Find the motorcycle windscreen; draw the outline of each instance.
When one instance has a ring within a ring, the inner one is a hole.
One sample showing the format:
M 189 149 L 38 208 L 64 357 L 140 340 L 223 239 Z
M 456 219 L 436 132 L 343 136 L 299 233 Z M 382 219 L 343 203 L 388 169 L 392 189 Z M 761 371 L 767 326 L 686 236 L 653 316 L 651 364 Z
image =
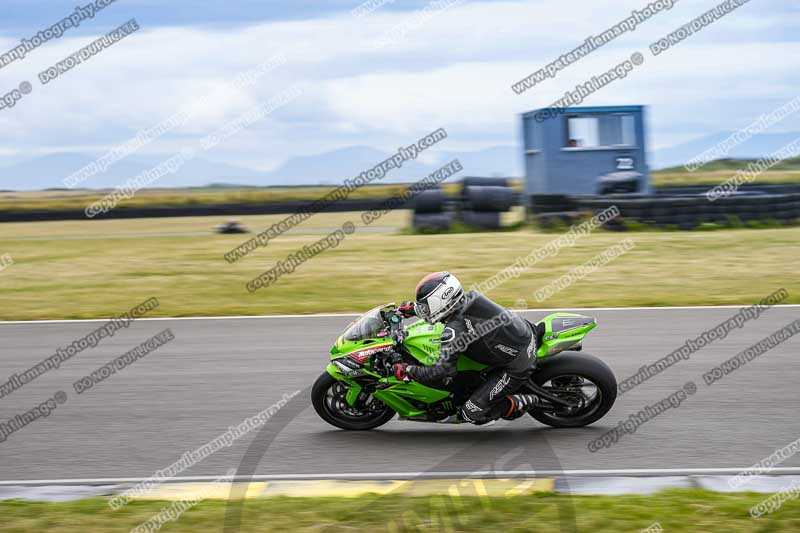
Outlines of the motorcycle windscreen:
M 386 325 L 381 316 L 380 311 L 384 306 L 379 306 L 368 311 L 360 317 L 353 321 L 347 328 L 341 337 L 347 341 L 357 341 L 372 338 L 379 337 L 378 333 L 386 329 Z

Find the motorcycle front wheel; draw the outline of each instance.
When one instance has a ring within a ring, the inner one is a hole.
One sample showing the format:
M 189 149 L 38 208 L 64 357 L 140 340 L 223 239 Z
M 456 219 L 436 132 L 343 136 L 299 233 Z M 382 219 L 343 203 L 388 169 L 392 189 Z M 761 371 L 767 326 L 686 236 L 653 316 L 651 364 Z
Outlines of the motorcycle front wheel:
M 395 416 L 396 412 L 381 402 L 368 395 L 358 400 L 354 406 L 350 406 L 346 401 L 347 385 L 343 382 L 337 380 L 325 371 L 319 377 L 313 385 L 311 394 L 312 403 L 316 412 L 323 420 L 336 427 L 347 430 L 368 430 L 376 428 L 385 424 Z

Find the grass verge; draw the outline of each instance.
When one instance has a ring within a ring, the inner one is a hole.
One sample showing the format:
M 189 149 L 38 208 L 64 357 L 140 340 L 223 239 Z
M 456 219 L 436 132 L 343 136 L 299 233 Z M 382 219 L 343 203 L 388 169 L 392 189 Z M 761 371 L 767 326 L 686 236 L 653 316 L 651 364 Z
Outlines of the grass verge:
M 749 517 L 749 509 L 766 498 L 764 494 L 721 494 L 697 490 L 672 490 L 646 496 L 576 496 L 545 494 L 499 498 L 430 498 L 365 496 L 360 498 L 275 498 L 244 501 L 240 532 L 424 531 L 462 531 L 555 532 L 590 531 L 598 533 L 638 532 L 656 523 L 665 531 L 696 532 L 795 532 L 800 530 L 800 501 L 788 500 L 776 511 L 757 519 Z M 21 501 L 2 501 L 0 507 L 3 519 L 2 530 L 11 533 L 35 531 L 58 531 L 63 533 L 94 532 L 127 532 L 170 505 L 170 502 L 134 502 L 117 511 L 112 511 L 103 498 L 61 503 L 45 503 Z M 167 532 L 221 531 L 227 503 L 221 501 L 205 501 L 186 511 L 177 521 L 168 523 L 161 530 Z
M 246 283 L 299 249 L 323 237 L 326 231 L 352 219 L 360 227 L 359 213 L 318 214 L 300 227 L 318 233 L 286 234 L 231 265 L 223 259 L 223 254 L 248 239 L 249 235 L 192 235 L 193 230 L 206 230 L 219 221 L 208 218 L 25 223 L 0 224 L 0 256 L 8 253 L 15 262 L 0 272 L 0 319 L 13 320 L 110 317 L 150 297 L 157 297 L 162 305 L 148 316 L 201 316 L 362 311 L 381 303 L 411 298 L 418 279 L 429 271 L 448 270 L 458 274 L 465 286 L 480 282 L 560 236 L 532 231 L 430 235 L 405 235 L 398 232 L 355 233 L 270 286 L 250 294 L 245 288 Z M 786 303 L 800 303 L 800 279 L 795 275 L 800 228 L 720 230 L 712 232 L 596 232 L 536 264 L 488 293 L 497 302 L 514 307 L 560 308 L 602 306 L 639 306 L 751 304 L 783 286 L 791 295 Z M 535 291 L 628 237 L 636 247 L 544 300 L 536 301 Z M 404 226 L 409 213 L 395 212 L 372 225 Z M 240 217 L 244 224 L 258 231 L 279 217 Z

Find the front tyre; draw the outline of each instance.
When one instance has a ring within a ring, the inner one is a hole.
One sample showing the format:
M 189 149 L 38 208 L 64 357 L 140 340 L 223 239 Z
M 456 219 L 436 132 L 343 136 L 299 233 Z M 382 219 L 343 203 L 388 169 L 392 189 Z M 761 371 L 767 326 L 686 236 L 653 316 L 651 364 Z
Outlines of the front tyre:
M 383 425 L 392 419 L 396 412 L 370 395 L 363 395 L 357 401 L 355 406 L 348 405 L 345 397 L 348 387 L 345 383 L 337 380 L 325 371 L 313 385 L 311 395 L 312 403 L 316 412 L 323 420 L 336 427 L 347 430 L 367 430 L 376 428 Z
M 614 374 L 605 362 L 590 354 L 574 352 L 563 352 L 540 366 L 534 373 L 531 378 L 536 385 L 543 388 L 549 393 L 578 404 L 578 408 L 565 408 L 553 411 L 532 410 L 528 413 L 538 421 L 553 427 L 566 428 L 582 427 L 593 423 L 606 415 L 615 402 L 617 394 L 617 384 Z

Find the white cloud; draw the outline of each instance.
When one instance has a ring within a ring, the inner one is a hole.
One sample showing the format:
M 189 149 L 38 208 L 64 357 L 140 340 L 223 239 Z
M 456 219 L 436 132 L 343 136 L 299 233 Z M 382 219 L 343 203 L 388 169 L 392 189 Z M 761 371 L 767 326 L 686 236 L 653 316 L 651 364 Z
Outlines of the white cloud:
M 646 45 L 717 3 L 680 1 L 671 12 L 664 13 L 521 96 L 512 92 L 510 85 L 641 7 L 646 1 L 595 0 L 590 7 L 566 5 L 563 1 L 466 2 L 432 17 L 395 46 L 377 51 L 368 44 L 408 19 L 410 13 L 379 10 L 359 20 L 347 15 L 315 20 L 265 23 L 230 29 L 148 27 L 140 20 L 143 29 L 42 88 L 35 75 L 91 41 L 92 37 L 65 37 L 34 51 L 24 60 L 0 70 L 0 90 L 8 90 L 27 78 L 35 87 L 14 109 L 0 111 L 0 140 L 6 152 L 35 154 L 70 149 L 100 152 L 182 109 L 193 109 L 194 118 L 182 128 L 148 147 L 147 151 L 171 153 L 296 82 L 307 84 L 308 94 L 217 148 L 214 158 L 261 168 L 273 167 L 288 156 L 315 153 L 350 145 L 396 147 L 442 125 L 452 134 L 444 150 L 516 143 L 518 114 L 561 98 L 564 92 L 639 50 L 646 54 L 646 65 L 587 100 L 587 104 L 647 104 L 652 106 L 652 137 L 679 139 L 738 127 L 748 119 L 794 96 L 798 73 L 790 66 L 799 49 L 796 42 L 766 42 L 782 32 L 764 32 L 791 24 L 780 11 L 760 8 L 751 3 L 669 51 L 652 58 Z M 286 51 L 288 62 L 254 84 L 221 98 L 201 99 L 218 90 L 239 72 L 256 66 L 278 51 Z M 0 49 L 11 48 L 14 38 L 1 39 Z

